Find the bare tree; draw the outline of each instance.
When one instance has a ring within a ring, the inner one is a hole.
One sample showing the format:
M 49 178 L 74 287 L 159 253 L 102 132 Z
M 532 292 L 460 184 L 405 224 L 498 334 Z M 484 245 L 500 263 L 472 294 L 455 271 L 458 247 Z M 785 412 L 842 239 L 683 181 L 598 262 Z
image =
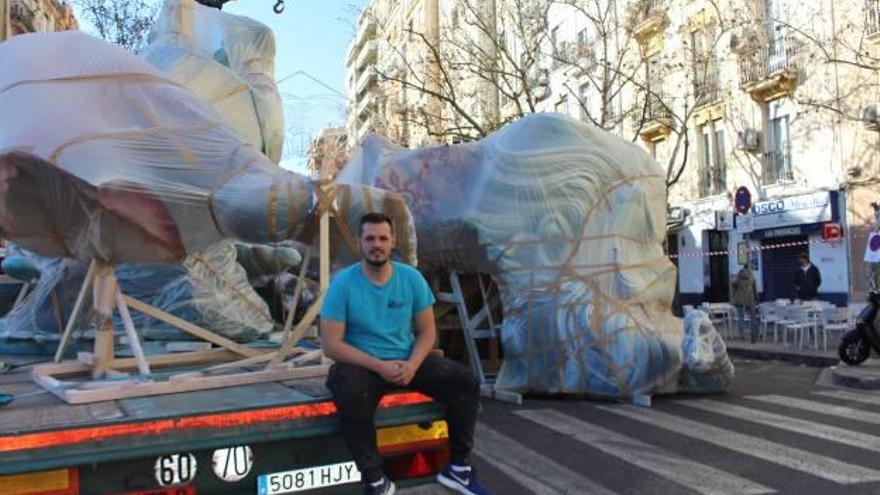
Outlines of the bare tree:
M 129 50 L 136 51 L 144 45 L 158 10 L 157 3 L 145 0 L 77 0 L 83 19 L 94 27 L 96 34 L 103 39 L 117 44 Z
M 407 26 L 397 36 L 393 27 L 377 19 L 388 47 L 396 52 L 396 64 L 376 67 L 380 80 L 390 88 L 385 95 L 403 126 L 423 132 L 435 140 L 469 140 L 483 137 L 507 123 L 535 110 L 545 90 L 546 81 L 542 81 L 541 46 L 547 34 L 546 21 L 550 0 L 454 0 L 445 19 L 450 23 L 436 33 L 428 27 Z

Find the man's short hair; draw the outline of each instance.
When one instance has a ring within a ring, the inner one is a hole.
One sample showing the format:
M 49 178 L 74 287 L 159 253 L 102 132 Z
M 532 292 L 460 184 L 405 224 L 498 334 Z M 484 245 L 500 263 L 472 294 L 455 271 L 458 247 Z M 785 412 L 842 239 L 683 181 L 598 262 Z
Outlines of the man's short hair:
M 798 259 L 803 260 L 809 260 L 809 256 L 807 253 L 803 252 L 802 252 L 798 254 Z
M 373 224 L 377 224 L 386 223 L 389 225 L 392 235 L 394 234 L 394 228 L 392 220 L 389 216 L 379 212 L 372 212 L 365 214 L 360 218 L 358 235 L 361 236 L 363 232 L 363 226 L 368 223 Z

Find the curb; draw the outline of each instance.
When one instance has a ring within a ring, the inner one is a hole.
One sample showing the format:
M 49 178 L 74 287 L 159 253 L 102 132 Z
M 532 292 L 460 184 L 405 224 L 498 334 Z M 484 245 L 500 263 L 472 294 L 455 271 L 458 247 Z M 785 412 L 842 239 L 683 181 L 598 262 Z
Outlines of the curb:
M 875 390 L 880 389 L 880 370 L 878 370 L 872 375 L 866 374 L 863 368 L 861 372 L 856 370 L 856 367 L 850 367 L 838 367 L 832 368 L 832 379 L 835 384 L 847 387 L 868 390 Z
M 786 351 L 729 347 L 727 349 L 729 355 L 761 360 L 775 360 L 793 362 L 812 367 L 828 367 L 837 365 L 839 362 L 839 358 Z M 880 382 L 878 382 L 878 388 L 880 388 Z

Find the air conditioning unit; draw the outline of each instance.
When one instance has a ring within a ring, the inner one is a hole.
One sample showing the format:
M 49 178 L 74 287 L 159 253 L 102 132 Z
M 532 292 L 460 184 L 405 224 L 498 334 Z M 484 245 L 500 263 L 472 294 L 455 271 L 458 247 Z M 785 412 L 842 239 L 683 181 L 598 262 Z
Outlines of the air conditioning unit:
M 866 106 L 863 111 L 862 115 L 862 119 L 865 129 L 873 131 L 880 131 L 880 103 L 874 103 Z
M 752 151 L 752 152 L 760 150 L 761 146 L 761 132 L 754 129 L 746 129 L 739 133 L 739 144 L 738 148 L 745 151 Z

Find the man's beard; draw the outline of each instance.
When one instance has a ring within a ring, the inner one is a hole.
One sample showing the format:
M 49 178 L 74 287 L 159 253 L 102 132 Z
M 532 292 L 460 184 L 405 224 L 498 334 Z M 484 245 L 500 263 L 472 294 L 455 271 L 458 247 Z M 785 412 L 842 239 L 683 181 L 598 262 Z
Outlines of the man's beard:
M 369 264 L 375 268 L 381 268 L 386 265 L 389 261 L 389 257 L 385 257 L 379 260 L 371 259 L 369 255 L 366 255 L 362 258 Z

